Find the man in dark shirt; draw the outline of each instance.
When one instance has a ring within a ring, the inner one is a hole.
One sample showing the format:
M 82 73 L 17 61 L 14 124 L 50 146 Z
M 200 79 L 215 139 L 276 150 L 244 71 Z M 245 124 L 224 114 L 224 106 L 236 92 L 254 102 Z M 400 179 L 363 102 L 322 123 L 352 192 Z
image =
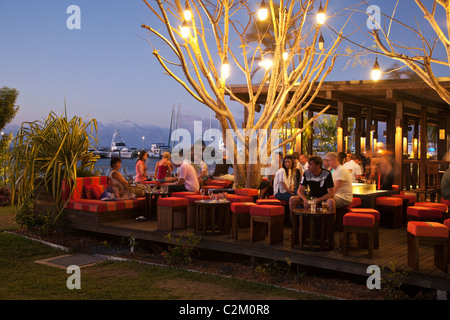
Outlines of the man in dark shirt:
M 216 163 L 215 169 L 213 173 L 212 178 L 216 180 L 226 180 L 232 182 L 234 182 L 234 175 L 228 173 L 230 168 L 234 168 L 232 164 L 227 163 L 227 156 L 225 152 L 224 152 L 223 156 L 222 163 L 218 162 L 219 163 Z
M 300 183 L 297 193 L 297 196 L 291 197 L 289 202 L 291 210 L 296 208 L 300 205 L 307 209 L 309 206 L 308 200 L 305 194 L 306 187 L 309 187 L 309 197 L 315 197 L 318 204 L 324 201 L 328 202 L 328 207 L 330 211 L 334 211 L 335 207 L 334 198 L 334 185 L 331 172 L 322 168 L 322 159 L 318 156 L 311 156 L 308 161 L 308 168 L 305 172 Z

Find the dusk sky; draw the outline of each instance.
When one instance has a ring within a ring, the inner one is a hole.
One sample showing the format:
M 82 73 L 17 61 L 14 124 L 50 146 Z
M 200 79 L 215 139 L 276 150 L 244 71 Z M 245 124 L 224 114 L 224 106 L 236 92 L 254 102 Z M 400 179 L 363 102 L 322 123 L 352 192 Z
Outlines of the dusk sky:
M 128 144 L 134 147 L 141 147 L 140 137 L 144 135 L 149 143 L 167 139 L 166 134 L 173 106 L 181 106 L 182 125 L 191 126 L 194 119 L 209 122 L 209 109 L 197 102 L 180 86 L 172 79 L 166 75 L 152 54 L 153 49 L 146 40 L 147 32 L 140 27 L 143 23 L 152 25 L 154 18 L 144 3 L 139 0 L 116 1 L 94 0 L 39 0 L 0 0 L 0 87 L 6 86 L 17 89 L 20 93 L 17 103 L 21 108 L 9 128 L 17 127 L 24 121 L 42 120 L 52 111 L 63 114 L 65 98 L 69 116 L 94 117 L 107 132 L 100 133 L 107 137 L 111 136 L 113 127 L 128 132 L 136 133 Z M 360 66 L 344 68 L 349 58 L 341 58 L 327 80 L 369 80 L 374 57 L 367 56 L 369 63 L 364 68 Z M 413 1 L 401 1 L 397 17 L 414 26 L 414 15 L 423 20 Z M 66 23 L 71 14 L 66 12 L 69 5 L 77 5 L 81 10 L 80 29 L 69 30 Z M 392 11 L 394 1 L 369 1 L 370 4 L 377 5 L 389 15 Z M 330 1 L 330 10 L 350 1 Z M 379 58 L 382 68 L 391 65 L 393 61 Z M 447 70 L 438 76 L 446 76 Z

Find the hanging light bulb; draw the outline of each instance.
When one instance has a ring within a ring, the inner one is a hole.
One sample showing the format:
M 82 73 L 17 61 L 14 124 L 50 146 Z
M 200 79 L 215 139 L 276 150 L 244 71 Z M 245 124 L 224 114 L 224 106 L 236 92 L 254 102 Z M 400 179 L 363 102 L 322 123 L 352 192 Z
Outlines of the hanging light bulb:
M 262 67 L 267 71 L 272 67 L 273 61 L 269 58 L 265 58 L 258 64 Z
M 288 59 L 288 55 L 289 55 L 287 51 L 283 52 L 283 59 L 286 61 Z
M 322 6 L 321 1 L 320 4 L 317 14 L 316 18 L 318 23 L 321 24 L 325 23 L 326 17 L 324 8 Z
M 380 79 L 381 75 L 381 71 L 376 56 L 375 62 L 372 69 L 371 74 L 372 72 L 372 78 L 374 81 L 378 81 Z
M 321 32 L 318 43 L 319 47 L 319 50 L 322 51 L 324 47 L 324 39 L 322 34 Z
M 268 16 L 268 7 L 264 0 L 262 0 L 261 6 L 260 7 L 258 11 L 258 19 L 262 21 L 266 20 Z
M 184 18 L 186 21 L 190 21 L 192 18 L 192 12 L 188 1 L 186 1 L 185 8 L 183 12 Z
M 181 34 L 184 39 L 186 39 L 188 38 L 190 34 L 189 25 L 186 20 L 183 20 L 183 22 L 180 28 Z
M 227 56 L 226 58 L 225 56 L 224 62 L 223 60 L 221 71 L 222 75 L 222 79 L 224 80 L 228 78 L 230 74 L 230 67 Z

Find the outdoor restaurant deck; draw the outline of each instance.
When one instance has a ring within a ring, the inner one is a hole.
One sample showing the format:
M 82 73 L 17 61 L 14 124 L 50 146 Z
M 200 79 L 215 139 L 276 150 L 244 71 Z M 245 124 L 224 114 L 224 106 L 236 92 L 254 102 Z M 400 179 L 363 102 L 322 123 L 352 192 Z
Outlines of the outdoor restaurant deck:
M 250 242 L 250 228 L 243 228 L 239 230 L 239 240 L 232 240 L 231 233 L 220 235 L 202 235 L 198 248 L 214 251 L 236 254 L 251 257 L 281 261 L 285 261 L 288 257 L 292 263 L 305 266 L 369 277 L 367 270 L 368 266 L 375 265 L 381 268 L 383 279 L 386 274 L 387 268 L 391 263 L 395 263 L 396 272 L 406 271 L 407 277 L 401 279 L 404 283 L 420 287 L 445 291 L 450 291 L 450 275 L 443 272 L 434 266 L 433 257 L 433 247 L 420 245 L 420 267 L 419 272 L 413 270 L 407 263 L 407 240 L 406 227 L 393 229 L 380 227 L 379 249 L 374 250 L 374 255 L 372 259 L 368 258 L 367 249 L 355 249 L 350 251 L 348 256 L 344 256 L 339 246 L 342 232 L 335 232 L 335 249 L 328 251 L 311 251 L 298 249 L 291 246 L 291 238 L 292 228 L 284 227 L 284 243 L 269 245 L 267 241 Z M 133 219 L 129 219 L 100 224 L 94 227 L 87 224 L 83 226 L 83 230 L 124 237 L 133 237 L 137 240 L 143 240 L 161 243 L 169 243 L 165 237 L 169 232 L 157 230 L 157 222 L 152 220 L 148 221 L 137 221 Z M 186 236 L 190 233 L 194 233 L 194 228 L 188 228 L 184 230 L 174 230 L 171 234 Z

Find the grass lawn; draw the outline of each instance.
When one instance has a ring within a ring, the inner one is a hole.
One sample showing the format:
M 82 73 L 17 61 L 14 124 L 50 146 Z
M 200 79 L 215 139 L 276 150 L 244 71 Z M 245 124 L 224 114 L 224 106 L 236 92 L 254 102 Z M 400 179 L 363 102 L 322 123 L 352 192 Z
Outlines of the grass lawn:
M 0 232 L 0 300 L 51 300 L 55 299 L 74 300 L 225 300 L 278 300 L 319 299 L 314 295 L 309 295 L 245 281 L 217 276 L 195 273 L 168 267 L 161 267 L 131 262 L 106 261 L 89 267 L 81 268 L 81 289 L 69 290 L 65 284 L 70 275 L 66 270 L 36 263 L 35 261 L 66 254 L 66 253 L 37 242 L 10 233 Z M 2 208 L 0 212 L 0 230 L 15 228 L 10 222 L 11 210 Z

